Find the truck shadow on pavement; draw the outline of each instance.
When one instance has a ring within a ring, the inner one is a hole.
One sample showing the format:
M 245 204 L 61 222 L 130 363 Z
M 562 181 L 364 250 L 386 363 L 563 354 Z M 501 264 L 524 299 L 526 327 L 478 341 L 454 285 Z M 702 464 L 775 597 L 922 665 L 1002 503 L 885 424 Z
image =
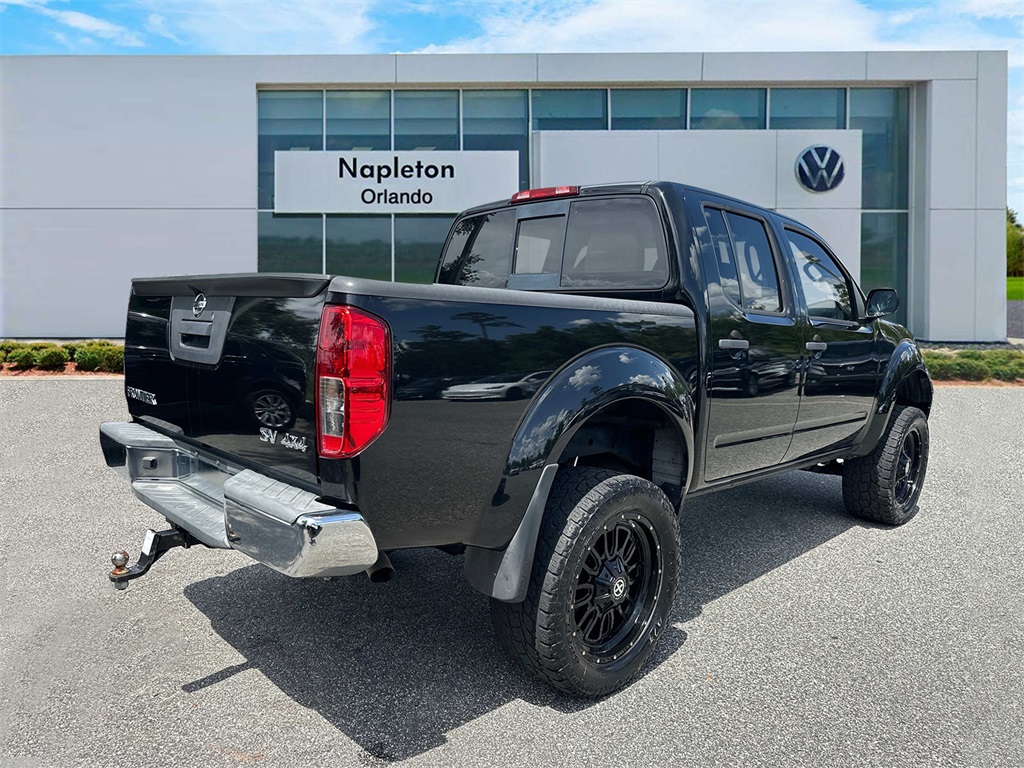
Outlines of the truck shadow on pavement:
M 598 702 L 565 697 L 530 677 L 505 656 L 493 635 L 486 599 L 467 584 L 461 573 L 462 559 L 430 549 L 393 553 L 397 576 L 390 584 L 374 584 L 362 576 L 331 580 L 293 580 L 256 564 L 188 586 L 184 595 L 210 619 L 214 631 L 247 660 L 181 686 L 186 694 L 194 693 L 254 667 L 297 703 L 315 711 L 347 735 L 373 760 L 396 761 L 412 757 L 444 744 L 447 733 L 517 699 L 563 712 L 582 711 Z M 857 525 L 843 511 L 838 479 L 806 473 L 793 473 L 686 502 L 683 514 L 683 570 L 672 622 L 643 674 L 656 675 L 659 664 L 680 650 L 687 638 L 681 624 L 700 615 L 702 606 L 746 584 Z

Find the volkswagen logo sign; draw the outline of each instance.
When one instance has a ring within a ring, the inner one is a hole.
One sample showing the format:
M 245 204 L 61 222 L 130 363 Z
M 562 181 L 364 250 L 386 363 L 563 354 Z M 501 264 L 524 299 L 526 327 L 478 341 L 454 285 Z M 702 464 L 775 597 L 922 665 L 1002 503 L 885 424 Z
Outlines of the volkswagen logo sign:
M 844 179 L 845 171 L 843 159 L 835 149 L 824 145 L 817 145 L 805 149 L 798 157 L 796 165 L 796 176 L 801 185 L 809 191 L 818 193 L 830 191 L 839 186 Z
M 203 293 L 198 293 L 193 302 L 192 312 L 195 317 L 200 317 L 204 311 L 207 305 L 207 299 Z

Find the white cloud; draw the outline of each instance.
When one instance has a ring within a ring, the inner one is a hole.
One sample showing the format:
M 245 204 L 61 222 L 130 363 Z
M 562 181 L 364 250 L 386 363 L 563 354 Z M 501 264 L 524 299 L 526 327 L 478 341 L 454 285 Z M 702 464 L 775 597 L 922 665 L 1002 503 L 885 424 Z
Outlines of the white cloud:
M 170 30 L 168 24 L 166 17 L 156 13 L 152 13 L 147 17 L 146 24 L 146 30 L 153 34 L 170 40 L 181 45 L 182 40 Z
M 970 15 L 982 18 L 1013 18 L 1024 17 L 1024 4 L 1019 0 L 956 0 L 954 8 L 964 15 Z
M 155 34 L 189 43 L 198 52 L 228 54 L 300 54 L 369 52 L 372 48 L 368 37 L 373 28 L 369 15 L 371 0 L 352 0 L 343 3 L 330 0 L 184 0 L 165 2 L 154 0 L 141 0 L 139 4 L 152 12 L 149 18 Z
M 94 16 L 76 11 L 58 10 L 45 6 L 34 6 L 36 10 L 51 19 L 74 30 L 109 41 L 115 45 L 122 47 L 143 47 L 144 43 L 138 34 L 119 24 Z

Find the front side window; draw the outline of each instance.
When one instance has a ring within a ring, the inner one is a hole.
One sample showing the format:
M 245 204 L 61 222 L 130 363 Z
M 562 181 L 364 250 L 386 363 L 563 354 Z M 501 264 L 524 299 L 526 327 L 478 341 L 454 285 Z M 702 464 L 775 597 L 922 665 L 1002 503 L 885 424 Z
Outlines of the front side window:
M 787 229 L 787 234 L 803 290 L 809 316 L 820 318 L 850 321 L 854 320 L 850 285 L 839 266 L 820 243 L 802 234 Z
M 648 199 L 611 198 L 605 199 L 574 201 L 571 205 L 566 237 L 565 255 L 562 269 L 561 288 L 651 289 L 665 286 L 669 276 L 667 251 L 657 210 Z
M 507 285 L 515 227 L 515 213 L 511 208 L 462 219 L 456 224 L 445 255 L 439 278 L 439 283 L 501 288 Z

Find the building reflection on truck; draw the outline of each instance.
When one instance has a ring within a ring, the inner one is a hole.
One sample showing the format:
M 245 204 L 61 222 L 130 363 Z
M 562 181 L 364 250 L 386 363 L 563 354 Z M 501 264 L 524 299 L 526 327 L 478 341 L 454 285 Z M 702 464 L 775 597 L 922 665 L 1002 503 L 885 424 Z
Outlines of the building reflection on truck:
M 714 352 L 716 359 L 712 389 L 717 395 L 741 397 L 756 397 L 760 394 L 773 390 L 794 386 L 797 378 L 797 363 L 792 358 L 778 354 L 770 348 L 762 346 L 753 346 L 737 355 L 724 350 Z
M 312 372 L 312 361 L 305 360 L 293 351 L 316 339 L 318 314 L 313 320 L 288 311 L 285 300 L 242 300 L 238 301 L 220 360 L 215 369 L 171 359 L 166 349 L 168 329 L 166 307 L 156 306 L 146 307 L 153 312 L 131 312 L 128 319 L 136 342 L 126 349 L 126 370 L 137 368 L 146 373 L 133 379 L 140 382 L 137 388 L 155 395 L 157 404 L 136 404 L 140 413 L 174 424 L 190 424 L 189 435 L 242 431 L 249 434 L 258 434 L 260 429 L 288 430 L 301 418 L 312 423 L 311 394 L 307 392 Z M 261 318 L 268 313 L 275 314 L 275 336 L 284 333 L 282 338 L 259 338 L 248 333 L 256 327 L 267 328 L 268 324 Z M 187 393 L 191 387 L 203 392 L 203 397 L 189 400 Z

